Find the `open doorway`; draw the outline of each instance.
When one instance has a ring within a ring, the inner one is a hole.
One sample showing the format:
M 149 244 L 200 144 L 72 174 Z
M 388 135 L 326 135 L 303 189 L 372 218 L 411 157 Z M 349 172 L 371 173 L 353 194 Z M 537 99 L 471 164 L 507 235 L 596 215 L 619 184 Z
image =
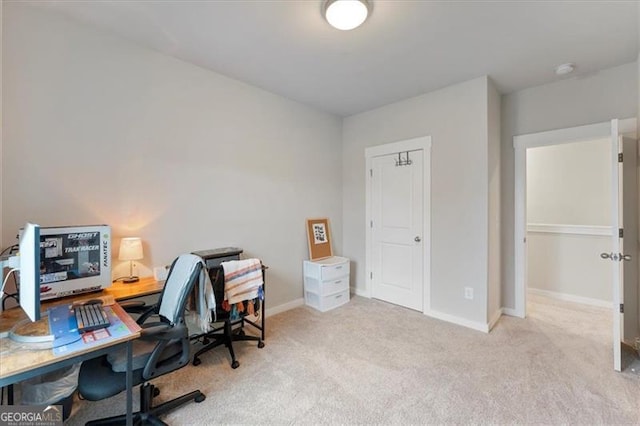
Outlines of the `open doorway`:
M 608 308 L 613 305 L 610 280 L 610 264 L 600 261 L 600 253 L 610 251 L 611 217 L 610 209 L 611 189 L 611 165 L 609 160 L 610 144 L 608 139 L 598 139 L 564 144 L 536 147 L 527 150 L 526 167 L 527 227 L 527 293 L 555 299 Z
M 637 146 L 635 139 L 636 119 L 628 119 L 514 137 L 515 159 L 515 314 L 524 318 L 527 314 L 527 293 L 530 268 L 542 259 L 547 261 L 543 267 L 550 268 L 549 274 L 536 277 L 539 294 L 552 295 L 575 301 L 608 306 L 612 313 L 613 330 L 614 368 L 620 371 L 622 338 L 638 334 L 640 328 L 637 250 L 638 233 L 637 229 L 638 183 L 636 175 Z M 603 182 L 594 183 L 593 176 L 576 179 L 578 185 L 570 185 L 572 178 L 561 164 L 533 188 L 527 188 L 528 158 L 544 157 L 555 154 L 559 163 L 573 155 L 581 156 L 585 152 L 579 148 L 588 147 L 590 157 L 598 156 L 600 140 L 609 145 L 609 150 L 600 152 L 609 162 L 608 170 L 604 162 L 596 166 L 584 164 L 584 168 L 591 167 L 596 179 L 602 179 L 602 171 L 610 174 L 609 204 L 602 199 L 606 198 L 604 189 L 599 192 L 601 207 L 588 206 L 598 200 L 588 198 L 589 190 L 597 191 L 594 187 L 603 188 Z M 608 291 L 584 276 L 577 282 L 557 281 L 568 268 L 579 257 L 580 268 L 593 270 L 597 281 L 597 274 L 606 275 L 597 263 L 603 261 L 597 257 L 600 233 L 611 242 L 601 247 L 601 255 L 608 259 L 609 279 L 605 281 Z M 531 206 L 535 216 L 530 221 L 527 194 L 530 189 L 555 197 L 560 208 Z M 624 167 L 618 151 L 623 146 L 632 148 L 631 156 L 625 156 Z M 603 220 L 602 212 L 608 204 L 610 221 Z M 623 226 L 623 211 L 624 215 L 625 239 L 618 232 Z M 627 315 L 623 313 L 622 301 L 627 299 Z M 529 259 L 529 249 L 534 249 L 534 259 Z M 588 196 L 581 199 L 577 193 L 584 192 Z M 542 147 L 549 147 L 551 151 L 542 151 Z M 551 284 L 549 277 L 557 280 Z M 593 210 L 585 213 L 584 208 Z M 561 223 L 566 221 L 579 223 Z

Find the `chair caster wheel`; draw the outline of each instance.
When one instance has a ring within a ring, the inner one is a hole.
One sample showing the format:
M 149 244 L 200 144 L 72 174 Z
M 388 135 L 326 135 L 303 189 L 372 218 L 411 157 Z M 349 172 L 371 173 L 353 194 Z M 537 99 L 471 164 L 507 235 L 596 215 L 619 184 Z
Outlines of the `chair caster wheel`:
M 154 388 L 153 395 L 153 397 L 156 397 L 160 395 L 160 389 L 158 388 Z
M 259 341 L 258 345 L 256 346 L 259 348 L 263 348 L 265 345 L 263 341 Z
M 201 395 L 196 396 L 194 400 L 197 403 L 203 402 L 206 398 L 207 397 L 203 394 L 199 394 Z
M 238 335 L 241 336 L 245 336 L 246 334 L 243 329 L 241 329 L 238 331 Z
M 207 345 L 211 342 L 210 341 L 208 338 L 204 338 L 202 342 L 204 346 L 205 345 Z
M 233 361 L 231 365 L 232 369 L 237 369 L 239 366 L 240 365 L 238 361 L 236 360 L 237 361 Z
M 201 360 L 199 358 L 195 358 L 192 363 L 195 366 L 197 366 L 201 364 Z

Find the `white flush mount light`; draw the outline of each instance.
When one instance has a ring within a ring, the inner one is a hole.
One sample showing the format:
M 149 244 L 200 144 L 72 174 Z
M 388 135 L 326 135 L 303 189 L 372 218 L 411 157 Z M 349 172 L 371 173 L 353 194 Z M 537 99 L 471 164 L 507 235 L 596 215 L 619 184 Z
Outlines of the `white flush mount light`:
M 558 66 L 555 71 L 556 75 L 562 76 L 565 75 L 569 74 L 574 71 L 575 67 L 575 65 L 571 63 L 567 63 Z
M 323 8 L 324 15 L 329 24 L 340 30 L 351 30 L 361 25 L 367 18 L 371 11 L 371 6 L 367 0 L 326 0 Z

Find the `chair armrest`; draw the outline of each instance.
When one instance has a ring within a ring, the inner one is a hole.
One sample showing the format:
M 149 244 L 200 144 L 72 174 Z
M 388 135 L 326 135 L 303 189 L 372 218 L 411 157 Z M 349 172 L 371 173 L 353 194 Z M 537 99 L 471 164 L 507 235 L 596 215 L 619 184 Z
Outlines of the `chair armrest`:
M 138 325 L 143 325 L 147 320 L 147 319 L 153 315 L 158 314 L 159 310 L 159 305 L 155 305 L 147 306 L 141 313 L 139 317 L 136 321 Z
M 119 304 L 126 312 L 133 313 L 141 313 L 145 311 L 149 308 L 144 301 L 140 301 L 128 300 L 130 301 L 125 301 L 119 302 Z
M 142 340 L 149 340 L 153 341 L 166 340 L 166 341 L 183 338 L 187 328 L 183 325 L 176 325 L 172 327 L 171 325 L 163 323 L 153 323 L 142 328 L 140 338 Z

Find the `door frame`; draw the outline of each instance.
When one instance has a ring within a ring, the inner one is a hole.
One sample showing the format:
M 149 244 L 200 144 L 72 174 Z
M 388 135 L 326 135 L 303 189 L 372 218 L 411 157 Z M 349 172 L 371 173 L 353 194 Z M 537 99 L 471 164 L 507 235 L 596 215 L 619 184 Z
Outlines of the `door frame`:
M 431 201 L 430 197 L 431 189 L 431 136 L 423 136 L 371 147 L 365 149 L 366 166 L 365 171 L 366 193 L 365 235 L 366 251 L 365 256 L 366 286 L 363 296 L 371 298 L 373 291 L 372 287 L 373 255 L 373 233 L 370 225 L 372 220 L 372 195 L 371 172 L 373 159 L 376 157 L 394 154 L 401 152 L 422 150 L 423 160 L 423 304 L 422 313 L 430 311 L 431 245 Z
M 611 139 L 611 121 L 602 123 L 515 136 L 513 142 L 515 154 L 514 167 L 514 246 L 515 280 L 515 309 L 503 309 L 507 314 L 522 318 L 526 318 L 527 261 L 526 238 L 526 151 L 530 148 L 555 145 L 599 139 Z M 619 133 L 636 138 L 636 118 L 619 119 Z

